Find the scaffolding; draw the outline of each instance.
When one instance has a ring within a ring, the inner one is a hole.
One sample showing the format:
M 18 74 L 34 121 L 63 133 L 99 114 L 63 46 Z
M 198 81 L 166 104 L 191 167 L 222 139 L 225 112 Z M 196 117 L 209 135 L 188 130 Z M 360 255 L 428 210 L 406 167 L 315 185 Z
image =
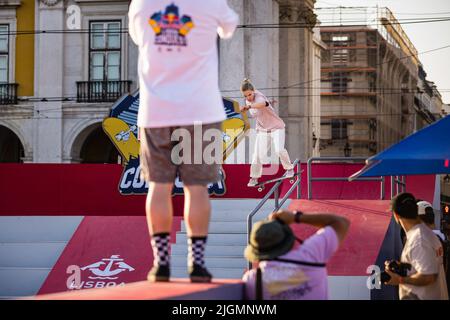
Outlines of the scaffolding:
M 391 12 L 388 8 L 347 7 L 320 9 L 319 14 L 322 23 L 321 30 L 321 40 L 328 46 L 322 53 L 321 82 L 321 129 L 320 154 L 326 156 L 341 156 L 346 148 L 351 148 L 354 156 L 370 156 L 384 149 L 412 132 L 413 128 L 409 115 L 413 106 L 417 83 L 418 66 L 417 51 Z

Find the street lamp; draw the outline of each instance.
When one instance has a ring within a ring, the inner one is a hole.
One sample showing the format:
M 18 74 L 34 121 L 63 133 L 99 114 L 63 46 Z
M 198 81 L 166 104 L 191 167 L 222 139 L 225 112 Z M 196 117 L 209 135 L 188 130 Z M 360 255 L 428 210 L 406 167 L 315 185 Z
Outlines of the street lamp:
M 351 155 L 352 148 L 350 146 L 348 142 L 346 142 L 344 149 L 344 153 L 345 157 L 350 157 Z
M 317 141 L 318 140 L 314 132 L 312 134 L 313 150 L 315 148 Z

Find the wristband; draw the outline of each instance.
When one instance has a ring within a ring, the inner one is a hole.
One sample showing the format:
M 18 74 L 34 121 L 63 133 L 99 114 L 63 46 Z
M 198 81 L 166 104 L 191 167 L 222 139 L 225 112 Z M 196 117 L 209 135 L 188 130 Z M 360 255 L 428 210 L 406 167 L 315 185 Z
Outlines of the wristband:
M 302 214 L 303 216 L 303 213 L 301 211 L 295 210 L 293 212 L 295 216 L 294 220 L 296 223 L 300 223 L 300 218 Z

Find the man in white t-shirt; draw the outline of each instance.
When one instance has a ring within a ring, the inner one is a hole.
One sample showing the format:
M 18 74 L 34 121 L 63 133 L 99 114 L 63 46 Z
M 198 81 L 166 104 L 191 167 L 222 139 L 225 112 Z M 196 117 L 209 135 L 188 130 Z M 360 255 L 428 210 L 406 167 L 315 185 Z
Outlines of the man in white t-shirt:
M 403 300 L 411 299 L 430 300 L 448 300 L 448 296 L 447 287 L 443 265 L 443 247 L 434 232 L 419 219 L 416 200 L 412 194 L 408 193 L 401 193 L 392 199 L 391 208 L 393 212 L 396 222 L 400 224 L 406 233 L 406 242 L 403 249 L 400 262 L 410 264 L 411 268 L 408 272 L 407 276 L 401 276 L 388 270 L 388 262 L 385 269 L 391 278 L 387 284 L 390 285 L 399 285 L 399 297 Z
M 327 214 L 303 214 L 299 211 L 280 211 L 273 214 L 266 220 L 255 223 L 251 233 L 250 242 L 245 251 L 246 258 L 252 262 L 259 262 L 258 269 L 253 269 L 246 272 L 243 277 L 246 287 L 246 298 L 251 299 L 276 300 L 328 300 L 328 279 L 326 264 L 336 251 L 346 235 L 351 224 L 345 217 Z M 320 228 L 317 232 L 300 244 L 289 225 L 294 222 L 311 225 Z
M 215 131 L 220 150 L 222 142 L 221 123 L 225 118 L 225 112 L 218 84 L 218 68 L 217 35 L 223 38 L 230 38 L 237 26 L 238 16 L 228 5 L 226 0 L 132 0 L 129 10 L 129 34 L 139 49 L 138 69 L 140 93 L 140 104 L 138 116 L 141 174 L 142 178 L 150 182 L 146 206 L 146 211 L 154 257 L 153 267 L 147 276 L 150 281 L 168 281 L 170 277 L 170 233 L 172 225 L 172 211 L 171 194 L 176 175 L 183 181 L 185 200 L 185 219 L 188 237 L 188 269 L 191 282 L 210 282 L 212 277 L 206 268 L 204 262 L 204 252 L 208 231 L 210 207 L 207 185 L 219 180 L 220 163 L 215 159 L 197 159 L 208 154 L 203 152 L 210 142 L 203 141 L 203 133 L 197 129 Z M 180 150 L 180 144 L 188 144 L 190 148 Z M 177 144 L 173 139 L 177 136 L 183 139 Z M 196 129 L 201 134 L 194 134 L 194 124 Z
M 441 241 L 445 241 L 446 239 L 445 235 L 440 231 L 441 230 L 436 229 L 435 220 L 434 210 L 432 206 L 429 202 L 425 201 L 419 201 L 417 202 L 418 210 L 418 215 L 419 217 L 422 221 L 424 223 L 438 236 Z
M 440 241 L 443 248 L 443 263 L 445 275 L 447 286 L 447 291 L 449 291 L 450 276 L 449 267 L 449 259 L 448 255 L 449 251 L 449 242 L 446 235 L 440 230 L 436 228 L 434 210 L 430 202 L 425 201 L 417 201 L 418 209 L 418 215 L 422 222 L 426 224 L 436 235 Z

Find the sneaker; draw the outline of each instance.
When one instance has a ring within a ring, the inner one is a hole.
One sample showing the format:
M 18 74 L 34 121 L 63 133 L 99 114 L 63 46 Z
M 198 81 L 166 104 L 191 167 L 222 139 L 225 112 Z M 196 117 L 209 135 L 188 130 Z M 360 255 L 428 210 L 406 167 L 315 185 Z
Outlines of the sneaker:
M 294 176 L 294 171 L 292 168 L 291 170 L 287 170 L 285 176 L 288 178 L 290 178 Z
M 207 283 L 211 282 L 212 278 L 212 276 L 206 268 L 196 264 L 192 265 L 194 266 L 189 266 L 188 271 L 191 282 L 196 283 Z
M 253 187 L 257 185 L 258 183 L 258 179 L 256 178 L 251 178 L 248 183 L 247 186 L 249 187 Z
M 159 266 L 153 266 L 153 267 L 148 274 L 147 279 L 152 282 L 168 282 L 170 278 L 170 267 L 167 265 L 163 265 Z

